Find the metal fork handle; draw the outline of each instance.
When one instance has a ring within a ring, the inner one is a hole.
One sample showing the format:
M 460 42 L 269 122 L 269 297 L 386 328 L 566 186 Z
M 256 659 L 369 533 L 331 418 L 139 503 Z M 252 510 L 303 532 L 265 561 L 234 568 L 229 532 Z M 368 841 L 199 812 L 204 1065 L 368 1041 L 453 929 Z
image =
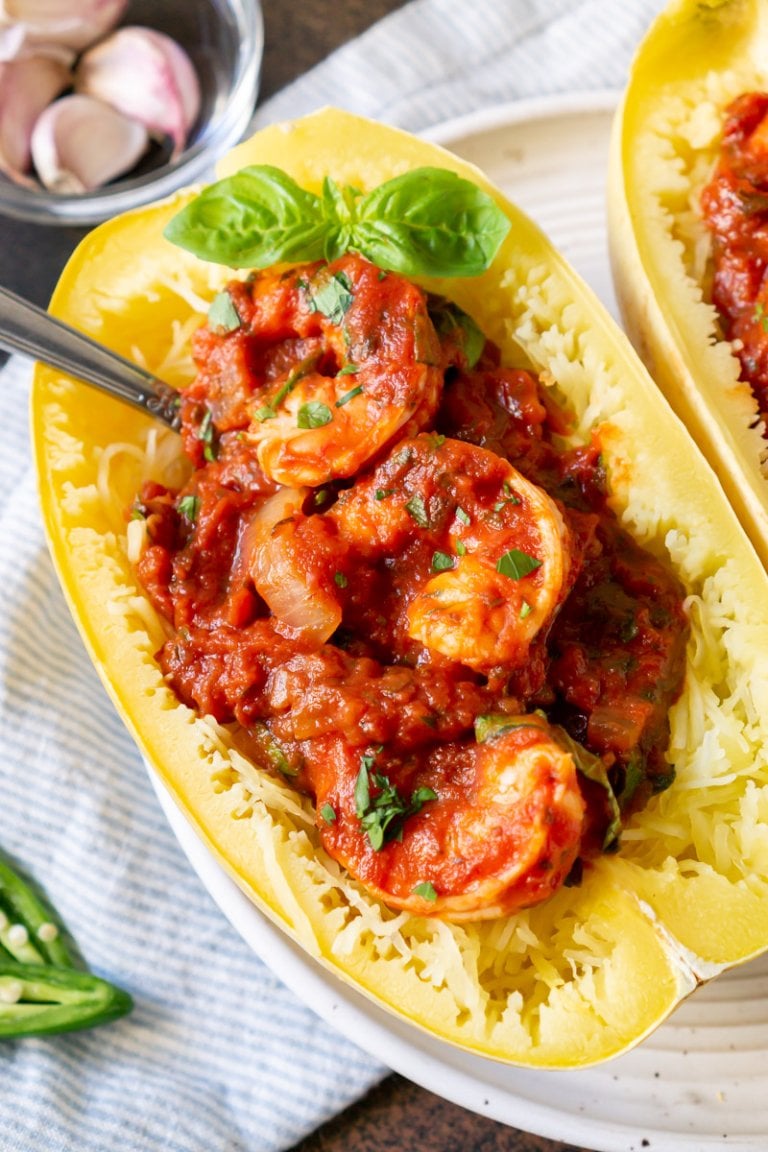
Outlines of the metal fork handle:
M 23 353 L 52 367 L 60 369 L 80 380 L 159 419 L 174 430 L 180 427 L 179 395 L 176 390 L 143 369 L 5 288 L 0 287 L 0 345 L 9 351 Z

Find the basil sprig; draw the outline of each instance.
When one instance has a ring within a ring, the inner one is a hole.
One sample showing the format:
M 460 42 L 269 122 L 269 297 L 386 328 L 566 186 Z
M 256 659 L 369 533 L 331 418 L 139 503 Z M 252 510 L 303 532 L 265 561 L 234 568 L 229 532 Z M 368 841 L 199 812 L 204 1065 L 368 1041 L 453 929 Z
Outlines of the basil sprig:
M 399 175 L 365 194 L 350 186 L 339 187 L 329 176 L 325 179 L 321 197 L 303 189 L 280 168 L 256 164 L 211 185 L 174 216 L 163 231 L 167 239 L 204 260 L 233 267 L 264 268 L 277 263 L 335 259 L 353 249 L 381 267 L 409 276 L 473 277 L 487 270 L 509 230 L 510 221 L 490 196 L 474 184 L 443 168 L 421 167 Z

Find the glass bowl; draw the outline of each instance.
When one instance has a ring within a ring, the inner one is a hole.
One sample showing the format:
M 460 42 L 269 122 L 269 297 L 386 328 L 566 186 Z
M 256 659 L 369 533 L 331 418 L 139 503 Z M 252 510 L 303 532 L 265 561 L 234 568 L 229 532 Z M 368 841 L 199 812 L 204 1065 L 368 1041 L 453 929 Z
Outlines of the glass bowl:
M 196 69 L 201 86 L 202 108 L 182 154 L 171 163 L 159 147 L 153 148 L 131 173 L 93 191 L 76 194 L 57 194 L 43 189 L 23 187 L 0 174 L 0 213 L 10 217 L 42 224 L 69 225 L 91 225 L 167 195 L 181 187 L 211 177 L 216 159 L 242 138 L 253 116 L 258 92 L 263 50 L 263 17 L 258 0 L 131 0 L 119 24 L 142 25 L 168 34 L 187 51 Z

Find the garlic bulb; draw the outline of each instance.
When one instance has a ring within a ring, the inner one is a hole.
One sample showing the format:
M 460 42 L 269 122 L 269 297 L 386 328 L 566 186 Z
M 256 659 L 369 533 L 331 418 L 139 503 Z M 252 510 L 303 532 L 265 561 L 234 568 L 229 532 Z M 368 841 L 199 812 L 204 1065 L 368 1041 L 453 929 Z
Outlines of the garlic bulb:
M 127 0 L 0 0 L 0 59 L 10 59 L 9 51 L 14 55 L 40 44 L 59 44 L 77 52 L 94 42 L 115 26 L 127 6 Z
M 0 63 L 0 170 L 17 182 L 26 182 L 25 175 L 31 167 L 31 137 L 35 123 L 42 112 L 70 83 L 71 77 L 68 65 L 55 54 L 30 56 Z
M 143 123 L 152 136 L 161 139 L 168 135 L 173 143 L 173 158 L 182 151 L 190 129 L 200 110 L 200 91 L 198 79 L 189 57 L 179 45 L 165 34 L 142 27 L 130 26 L 121 28 L 83 54 L 75 73 L 75 91 L 103 100 L 126 115 Z
M 80 193 L 94 189 L 127 172 L 136 164 L 148 146 L 148 133 L 143 125 L 98 100 L 85 95 L 72 94 L 50 104 L 39 117 L 32 132 L 31 143 L 32 159 L 40 180 L 47 189 L 60 193 Z

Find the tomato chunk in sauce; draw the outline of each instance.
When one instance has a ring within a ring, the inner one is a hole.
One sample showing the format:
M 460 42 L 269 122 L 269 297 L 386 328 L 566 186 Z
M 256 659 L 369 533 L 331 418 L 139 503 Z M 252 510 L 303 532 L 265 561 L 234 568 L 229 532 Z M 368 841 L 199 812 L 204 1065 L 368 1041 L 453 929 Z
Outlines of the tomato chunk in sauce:
M 459 310 L 353 255 L 336 262 L 259 275 L 228 288 L 227 324 L 208 322 L 194 339 L 198 375 L 183 398 L 184 442 L 195 469 L 181 492 L 147 484 L 133 510 L 146 519 L 146 545 L 137 566 L 140 580 L 169 629 L 158 659 L 181 701 L 235 728 L 239 743 L 264 771 L 280 773 L 314 798 L 322 843 L 364 886 L 393 906 L 455 919 L 500 915 L 546 898 L 607 844 L 615 846 L 617 815 L 670 784 L 667 713 L 681 689 L 687 633 L 682 587 L 667 567 L 628 536 L 608 508 L 599 442 L 561 450 L 566 416 L 554 409 L 531 372 L 501 366 L 497 351 Z M 290 453 L 278 453 L 281 420 L 291 438 Z

